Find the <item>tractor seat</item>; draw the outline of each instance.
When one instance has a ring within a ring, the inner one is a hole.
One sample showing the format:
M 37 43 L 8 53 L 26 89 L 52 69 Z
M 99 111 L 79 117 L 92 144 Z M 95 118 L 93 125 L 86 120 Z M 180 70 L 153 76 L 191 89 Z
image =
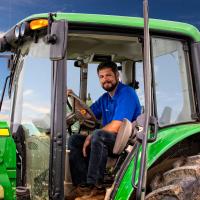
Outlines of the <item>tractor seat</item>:
M 134 130 L 136 124 L 135 120 L 132 124 L 127 118 L 123 119 L 122 124 L 120 127 L 118 132 L 113 150 L 113 155 L 108 157 L 106 166 L 106 170 L 104 176 L 104 184 L 108 185 L 113 183 L 114 179 L 114 178 L 116 174 L 120 168 L 128 153 L 132 150 L 135 137 Z
M 127 145 L 130 138 L 134 138 L 135 137 L 134 134 L 134 128 L 136 124 L 136 122 L 135 121 L 131 123 L 128 119 L 124 118 L 126 119 L 123 119 L 122 125 L 120 126 L 116 139 L 115 144 L 113 150 L 113 154 L 118 155 L 120 155 L 125 149 Z

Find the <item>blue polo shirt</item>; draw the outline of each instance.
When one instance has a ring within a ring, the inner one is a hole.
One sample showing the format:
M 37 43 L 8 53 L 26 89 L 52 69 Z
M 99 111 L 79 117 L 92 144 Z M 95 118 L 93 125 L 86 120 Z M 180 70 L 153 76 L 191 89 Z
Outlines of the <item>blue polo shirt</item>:
M 130 121 L 134 121 L 141 112 L 141 108 L 139 100 L 137 95 L 134 90 L 134 89 L 129 86 L 125 85 L 120 82 L 119 83 L 113 97 L 110 96 L 108 92 L 105 93 L 95 102 L 90 107 L 97 119 L 102 119 L 102 125 L 104 126 L 111 122 L 113 120 L 118 120 L 122 121 L 125 117 L 126 118 Z

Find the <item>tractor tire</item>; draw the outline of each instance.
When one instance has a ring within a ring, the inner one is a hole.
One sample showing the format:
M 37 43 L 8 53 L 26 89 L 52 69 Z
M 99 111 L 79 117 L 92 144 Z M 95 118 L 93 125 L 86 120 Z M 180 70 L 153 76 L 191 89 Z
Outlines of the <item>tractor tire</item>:
M 191 156 L 183 159 L 183 158 L 180 159 L 173 164 L 174 168 L 159 175 L 156 175 L 150 183 L 151 191 L 146 197 L 145 199 L 148 200 L 200 200 L 200 155 L 194 155 L 196 156 Z

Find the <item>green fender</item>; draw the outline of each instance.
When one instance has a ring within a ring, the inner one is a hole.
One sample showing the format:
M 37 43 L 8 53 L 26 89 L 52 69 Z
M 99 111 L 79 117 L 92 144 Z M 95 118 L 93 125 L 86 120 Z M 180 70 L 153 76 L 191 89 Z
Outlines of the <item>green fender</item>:
M 154 162 L 169 149 L 179 142 L 188 137 L 195 134 L 200 133 L 200 124 L 195 123 L 197 124 L 186 124 L 163 128 L 159 130 L 157 140 L 153 143 L 149 144 L 147 150 L 148 157 L 147 162 L 147 168 L 151 167 Z M 131 195 L 133 191 L 132 182 L 131 184 L 134 164 L 134 158 L 130 163 L 121 181 L 118 189 L 114 199 L 117 200 L 128 200 Z M 137 184 L 139 172 L 140 158 L 141 154 L 139 154 L 139 156 L 136 173 L 136 177 L 135 179 Z
M 7 129 L 9 132 L 9 136 L 2 136 L 0 132 L 0 184 L 3 188 L 4 192 L 4 199 L 7 200 L 11 200 L 16 199 L 15 195 L 16 181 L 16 147 L 13 139 L 11 134 L 10 133 L 8 126 L 6 122 L 0 122 L 0 130 L 1 132 L 1 129 Z

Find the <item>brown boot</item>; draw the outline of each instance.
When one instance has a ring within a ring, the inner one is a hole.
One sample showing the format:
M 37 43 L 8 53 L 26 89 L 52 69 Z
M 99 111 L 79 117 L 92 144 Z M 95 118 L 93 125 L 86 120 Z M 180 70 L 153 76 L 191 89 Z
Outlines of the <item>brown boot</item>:
M 106 192 L 104 188 L 99 189 L 99 188 L 94 187 L 91 191 L 90 194 L 83 195 L 76 198 L 74 199 L 77 200 L 104 200 L 105 192 Z
M 75 200 L 77 196 L 78 197 L 86 195 L 89 195 L 91 192 L 91 188 L 87 187 L 81 187 L 79 186 L 77 187 L 71 191 L 69 195 L 66 196 L 66 199 L 69 200 Z

